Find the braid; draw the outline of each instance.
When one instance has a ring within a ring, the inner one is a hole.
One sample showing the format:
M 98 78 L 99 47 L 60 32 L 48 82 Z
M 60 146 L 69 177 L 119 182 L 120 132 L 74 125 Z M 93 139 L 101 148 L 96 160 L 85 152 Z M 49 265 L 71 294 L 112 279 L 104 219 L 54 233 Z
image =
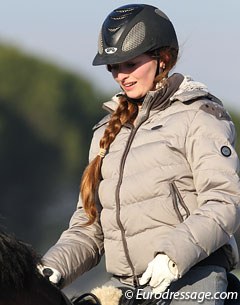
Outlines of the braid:
M 84 172 L 82 177 L 80 190 L 84 209 L 88 217 L 88 222 L 84 225 L 89 225 L 93 223 L 97 216 L 97 211 L 95 203 L 95 197 L 96 193 L 101 177 L 101 173 L 102 157 L 98 155 L 89 163 Z M 100 148 L 104 149 L 107 151 L 121 129 L 125 123 L 133 123 L 138 113 L 138 106 L 132 103 L 128 102 L 125 96 L 122 96 L 118 99 L 120 100 L 119 105 L 115 112 L 113 113 L 108 125 L 105 130 L 104 134 L 100 141 Z

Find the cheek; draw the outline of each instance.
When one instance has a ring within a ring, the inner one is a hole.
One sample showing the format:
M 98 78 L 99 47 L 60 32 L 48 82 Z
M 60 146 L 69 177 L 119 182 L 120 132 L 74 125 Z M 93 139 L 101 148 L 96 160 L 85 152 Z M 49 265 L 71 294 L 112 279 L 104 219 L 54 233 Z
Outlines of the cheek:
M 153 83 L 155 78 L 156 70 L 156 65 L 150 64 L 152 65 L 149 65 L 145 67 L 144 68 L 141 72 L 141 78 L 147 86 L 151 86 Z

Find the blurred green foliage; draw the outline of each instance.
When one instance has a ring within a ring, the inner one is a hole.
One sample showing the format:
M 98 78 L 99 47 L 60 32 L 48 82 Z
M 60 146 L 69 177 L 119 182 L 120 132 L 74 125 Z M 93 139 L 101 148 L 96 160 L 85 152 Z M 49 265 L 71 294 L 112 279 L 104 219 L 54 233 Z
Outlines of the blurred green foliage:
M 236 150 L 238 154 L 239 158 L 240 156 L 240 113 L 237 113 L 233 111 L 231 111 L 231 117 L 235 125 L 236 133 L 237 133 Z
M 99 103 L 101 96 L 97 96 L 89 82 L 78 76 L 52 65 L 30 56 L 28 56 L 13 48 L 2 46 L 0 48 L 0 92 L 1 106 L 25 122 L 39 140 L 49 145 L 53 145 L 58 152 L 65 168 L 76 173 L 81 169 L 85 161 L 87 149 L 85 140 L 89 140 L 91 133 L 91 127 L 101 116 L 101 107 Z M 3 132 L 4 124 L 4 118 L 1 116 L 0 124 L 1 132 Z
M 2 218 L 2 223 L 16 232 L 22 222 L 25 227 L 24 238 L 32 241 L 34 234 L 40 235 L 40 229 L 36 225 L 41 223 L 39 215 L 51 204 L 52 197 L 56 201 L 58 196 L 52 192 L 64 181 L 71 181 L 75 186 L 76 194 L 78 191 L 78 187 L 82 171 L 86 164 L 88 152 L 92 131 L 92 127 L 103 115 L 101 108 L 102 94 L 95 91 L 91 84 L 80 76 L 55 66 L 32 56 L 25 54 L 15 48 L 0 44 L 0 163 L 1 167 L 0 174 L 1 205 L 0 214 Z

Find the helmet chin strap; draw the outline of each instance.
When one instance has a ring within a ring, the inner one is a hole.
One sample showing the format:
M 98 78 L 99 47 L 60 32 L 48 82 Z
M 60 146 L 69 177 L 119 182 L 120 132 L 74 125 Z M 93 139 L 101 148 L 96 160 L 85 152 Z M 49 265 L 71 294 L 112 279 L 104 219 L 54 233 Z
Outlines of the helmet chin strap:
M 134 99 L 136 98 L 130 98 L 126 93 L 122 94 L 120 94 L 126 97 L 127 101 L 128 101 L 136 105 L 141 104 L 142 104 L 144 100 L 146 95 L 145 95 L 142 97 Z M 120 85 L 121 90 L 123 90 L 121 87 Z
M 137 105 L 142 104 L 144 100 L 146 95 L 145 95 L 142 97 L 137 99 L 131 98 L 126 95 L 127 100 L 132 103 Z
M 158 74 L 159 76 L 160 70 L 160 59 L 158 56 L 157 61 L 157 66 L 155 76 L 155 78 Z

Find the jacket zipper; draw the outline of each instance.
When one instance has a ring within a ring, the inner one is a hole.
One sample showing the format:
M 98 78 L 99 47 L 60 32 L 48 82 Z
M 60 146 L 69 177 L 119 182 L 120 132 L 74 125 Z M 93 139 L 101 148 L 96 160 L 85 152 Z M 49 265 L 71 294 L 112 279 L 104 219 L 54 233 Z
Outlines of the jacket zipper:
M 181 223 L 182 221 L 183 223 L 184 219 L 179 209 L 178 204 L 178 203 L 182 206 L 186 213 L 187 217 L 189 217 L 190 213 L 190 212 L 183 199 L 174 181 L 170 182 L 170 190 L 172 194 L 173 202 L 173 206 L 178 218 Z
M 129 252 L 126 238 L 125 234 L 125 230 L 121 221 L 120 216 L 120 190 L 123 178 L 123 174 L 126 160 L 128 154 L 132 143 L 137 131 L 142 124 L 149 118 L 149 114 L 150 112 L 153 99 L 149 101 L 149 106 L 145 115 L 143 116 L 141 121 L 140 121 L 136 127 L 131 126 L 131 132 L 129 137 L 124 151 L 122 157 L 120 164 L 119 179 L 117 184 L 115 193 L 116 203 L 116 220 L 121 232 L 123 246 L 126 258 L 129 265 L 132 271 L 133 277 L 133 282 L 134 286 L 139 286 L 139 281 L 134 268 Z

